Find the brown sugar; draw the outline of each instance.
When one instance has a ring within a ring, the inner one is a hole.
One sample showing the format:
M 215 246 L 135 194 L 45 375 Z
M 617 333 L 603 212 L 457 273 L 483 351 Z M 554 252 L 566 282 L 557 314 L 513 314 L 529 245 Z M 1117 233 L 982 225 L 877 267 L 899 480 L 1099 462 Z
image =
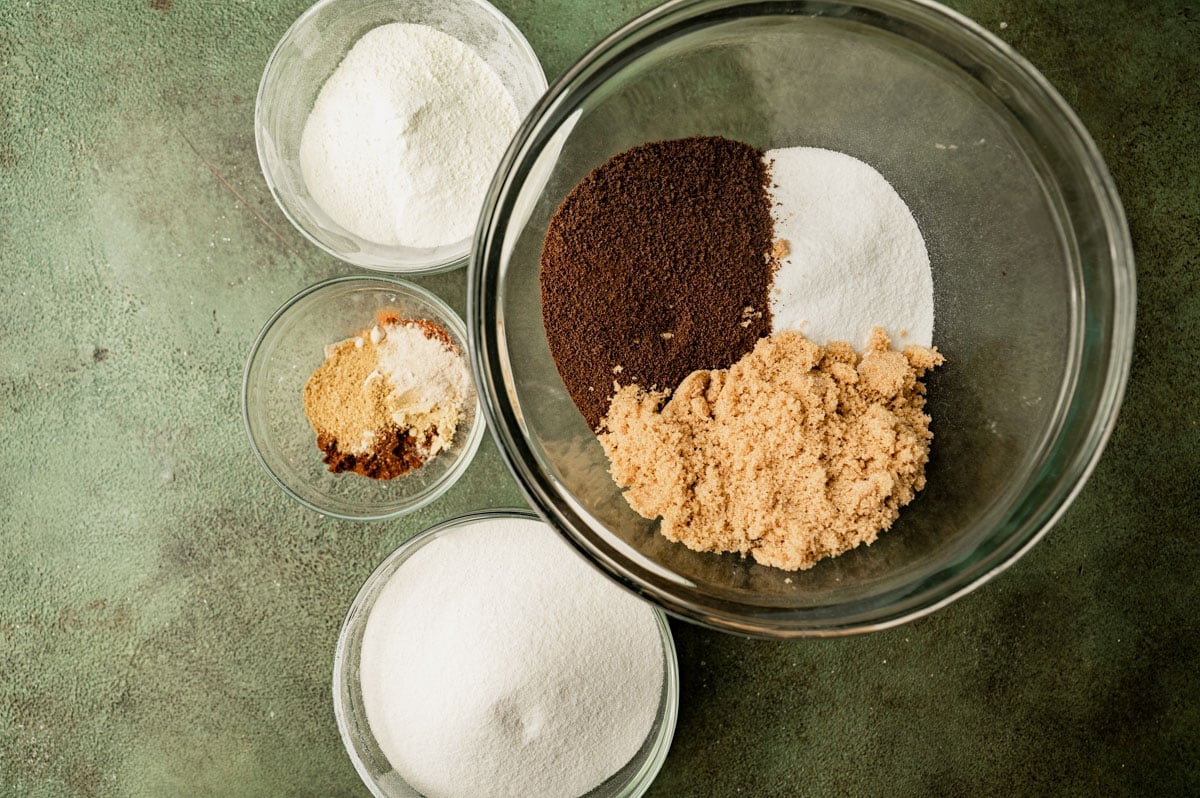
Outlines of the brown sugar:
M 698 551 L 738 552 L 766 565 L 792 570 L 811 568 L 817 561 L 874 541 L 925 485 L 924 469 L 932 436 L 924 409 L 924 373 L 944 362 L 937 350 L 913 346 L 895 352 L 882 329 L 875 329 L 862 356 L 846 343 L 836 342 L 822 348 L 795 332 L 780 332 L 759 341 L 752 351 L 727 370 L 695 371 L 670 395 L 625 385 L 614 395 L 599 438 L 611 462 L 611 473 L 633 509 L 648 518 L 662 517 L 661 533 Z

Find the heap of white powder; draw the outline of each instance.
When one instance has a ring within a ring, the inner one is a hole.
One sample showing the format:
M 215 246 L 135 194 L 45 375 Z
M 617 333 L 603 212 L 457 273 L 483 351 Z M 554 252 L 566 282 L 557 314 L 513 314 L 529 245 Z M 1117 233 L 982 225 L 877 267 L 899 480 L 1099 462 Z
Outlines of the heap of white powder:
M 356 42 L 321 89 L 303 130 L 299 158 L 304 181 L 313 199 L 339 225 L 364 239 L 384 245 L 429 248 L 456 243 L 471 235 L 490 179 L 519 122 L 517 107 L 495 71 L 473 49 L 451 36 L 424 25 L 392 23 L 371 30 Z
M 495 796 L 570 798 L 587 793 L 625 765 L 641 747 L 656 718 L 664 675 L 662 645 L 654 611 L 589 568 L 547 525 L 533 520 L 495 519 L 459 528 L 426 544 L 396 571 L 380 594 L 367 620 L 359 667 L 367 722 L 389 762 L 406 781 L 428 798 Z
M 932 346 L 934 311 L 931 267 L 923 238 L 910 210 L 889 182 L 870 165 L 843 153 L 808 146 L 768 150 L 764 158 L 770 167 L 774 236 L 788 247 L 774 278 L 770 301 L 774 331 L 795 330 L 819 345 L 841 340 L 861 349 L 872 327 L 883 327 L 895 345 Z
M 422 453 L 427 459 L 449 448 L 472 389 L 469 371 L 462 353 L 429 334 L 427 329 L 418 324 L 410 322 L 373 327 L 369 334 L 378 358 L 378 369 L 368 376 L 367 381 L 377 378 L 385 379 L 390 390 L 385 401 L 392 421 L 399 429 L 413 431 L 420 439 L 428 438 L 427 448 Z

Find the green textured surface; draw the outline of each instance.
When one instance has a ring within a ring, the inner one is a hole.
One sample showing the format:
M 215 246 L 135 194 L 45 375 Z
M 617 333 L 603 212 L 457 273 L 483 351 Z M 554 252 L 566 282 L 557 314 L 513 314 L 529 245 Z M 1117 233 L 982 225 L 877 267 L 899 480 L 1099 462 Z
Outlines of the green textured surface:
M 252 133 L 253 99 L 266 55 L 307 2 L 8 2 L 0 4 L 0 771 L 2 796 L 365 796 L 337 736 L 330 699 L 331 652 L 344 610 L 373 565 L 416 530 L 470 509 L 522 503 L 489 438 L 463 481 L 442 500 L 401 522 L 365 525 L 329 521 L 288 501 L 257 467 L 244 440 L 237 397 L 244 357 L 263 320 L 288 296 L 321 278 L 353 271 L 310 247 L 278 212 L 259 173 Z M 1008 40 L 1045 73 L 1080 114 L 1112 168 L 1129 216 L 1139 267 L 1138 331 L 1131 384 L 1115 434 L 1095 474 L 1058 527 L 1023 560 L 987 587 L 920 622 L 871 636 L 824 642 L 753 642 L 676 623 L 684 692 L 676 740 L 651 795 L 1179 795 L 1200 792 L 1200 688 L 1197 683 L 1200 502 L 1200 170 L 1200 6 L 1185 2 L 962 1 L 953 5 Z M 652 3 L 511 0 L 497 3 L 526 33 L 552 80 L 597 38 Z M 424 281 L 462 310 L 466 275 L 460 271 Z

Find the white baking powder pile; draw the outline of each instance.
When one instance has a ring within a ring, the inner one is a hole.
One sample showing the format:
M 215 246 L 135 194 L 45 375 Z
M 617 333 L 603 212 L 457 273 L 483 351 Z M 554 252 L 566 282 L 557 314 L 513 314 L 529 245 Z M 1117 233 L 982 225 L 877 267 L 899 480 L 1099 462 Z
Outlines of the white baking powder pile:
M 520 120 L 514 101 L 494 70 L 476 52 L 459 40 L 425 25 L 394 23 L 374 28 L 356 42 L 322 88 L 302 132 L 299 161 L 304 180 L 313 199 L 336 223 L 362 238 L 385 245 L 427 248 L 456 243 L 471 235 L 491 177 Z
M 387 401 L 392 420 L 398 428 L 417 431 L 428 438 L 428 448 L 421 454 L 428 459 L 450 447 L 461 416 L 473 389 L 468 366 L 462 352 L 429 335 L 421 326 L 413 323 L 399 323 L 373 327 L 368 335 L 376 346 L 379 367 L 366 379 L 383 378 L 390 389 Z
M 369 725 L 384 755 L 402 777 L 427 798 L 495 796 L 574 797 L 588 792 L 629 762 L 645 740 L 656 716 L 664 676 L 662 644 L 653 610 L 592 571 L 545 523 L 519 519 L 494 519 L 459 528 L 426 544 L 396 571 L 378 597 L 366 623 L 360 667 L 363 698 Z
M 896 345 L 931 346 L 934 316 L 932 274 L 924 240 L 910 210 L 886 179 L 871 166 L 849 155 L 821 148 L 793 147 L 767 151 L 776 239 L 786 241 L 788 251 L 775 276 L 770 300 L 774 331 L 796 330 L 818 344 L 841 340 L 862 348 L 872 327 L 883 327 Z

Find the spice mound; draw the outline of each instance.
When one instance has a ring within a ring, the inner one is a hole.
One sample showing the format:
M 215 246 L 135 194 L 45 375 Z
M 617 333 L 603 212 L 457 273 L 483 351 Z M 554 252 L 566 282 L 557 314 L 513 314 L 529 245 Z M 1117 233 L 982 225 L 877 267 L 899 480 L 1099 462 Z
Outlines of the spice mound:
M 463 354 L 443 327 L 429 320 L 401 319 L 396 313 L 380 312 L 377 324 L 354 337 L 326 346 L 326 359 L 307 381 L 303 396 L 305 412 L 317 436 L 317 443 L 331 472 L 350 472 L 376 479 L 390 480 L 414 470 L 450 446 L 472 388 Z
M 621 387 L 612 400 L 600 439 L 611 462 L 611 473 L 633 509 L 648 519 L 662 516 L 661 533 L 696 550 L 748 554 L 760 563 L 788 570 L 810 569 L 817 561 L 874 541 L 924 486 L 931 436 L 921 376 L 944 361 L 937 350 L 914 346 L 892 351 L 886 332 L 876 327 L 862 356 L 849 343 L 833 342 L 822 348 L 797 332 L 779 332 L 761 341 L 729 369 L 693 371 L 671 395 L 633 385 Z

